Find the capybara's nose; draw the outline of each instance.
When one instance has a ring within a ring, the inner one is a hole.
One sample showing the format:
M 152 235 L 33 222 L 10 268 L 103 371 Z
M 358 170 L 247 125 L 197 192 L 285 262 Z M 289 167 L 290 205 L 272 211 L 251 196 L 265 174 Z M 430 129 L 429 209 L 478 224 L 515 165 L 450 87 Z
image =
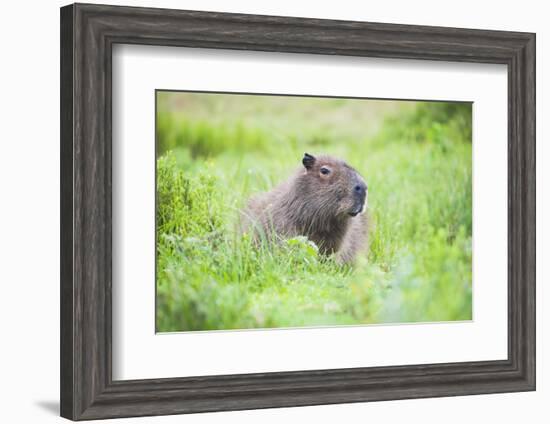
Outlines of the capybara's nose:
M 362 196 L 366 194 L 367 187 L 366 185 L 362 183 L 359 183 L 354 186 L 354 192 L 358 194 L 358 195 L 362 195 Z

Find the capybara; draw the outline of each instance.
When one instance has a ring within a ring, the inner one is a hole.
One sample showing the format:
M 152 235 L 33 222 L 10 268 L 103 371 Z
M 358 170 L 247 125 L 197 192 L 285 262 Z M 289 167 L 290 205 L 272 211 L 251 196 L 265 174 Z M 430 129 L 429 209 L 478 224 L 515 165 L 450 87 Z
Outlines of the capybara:
M 334 255 L 340 263 L 352 263 L 358 253 L 365 248 L 367 241 L 368 218 L 364 213 L 367 206 L 367 185 L 359 173 L 345 162 L 330 156 L 314 156 L 306 153 L 302 160 L 303 167 L 287 180 L 268 192 L 254 197 L 250 200 L 243 214 L 245 229 L 254 233 L 255 238 L 262 237 L 270 238 L 274 235 L 281 238 L 289 238 L 299 236 L 305 236 L 317 245 L 322 255 Z

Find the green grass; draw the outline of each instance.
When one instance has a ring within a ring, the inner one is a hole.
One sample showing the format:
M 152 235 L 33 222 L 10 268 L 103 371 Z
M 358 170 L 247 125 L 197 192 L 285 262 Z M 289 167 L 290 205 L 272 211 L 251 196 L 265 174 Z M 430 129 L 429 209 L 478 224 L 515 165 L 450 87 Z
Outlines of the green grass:
M 365 324 L 372 323 L 471 320 L 471 228 L 471 106 L 463 104 L 193 94 L 185 93 L 158 93 L 157 228 L 157 331 L 171 331 Z M 353 267 L 338 265 L 333 259 L 319 256 L 315 245 L 300 236 L 277 246 L 254 245 L 249 235 L 238 232 L 238 212 L 252 194 L 270 189 L 298 167 L 304 151 L 311 153 L 328 153 L 345 159 L 365 177 L 369 187 L 369 212 L 372 224 L 368 254 L 360 257 Z

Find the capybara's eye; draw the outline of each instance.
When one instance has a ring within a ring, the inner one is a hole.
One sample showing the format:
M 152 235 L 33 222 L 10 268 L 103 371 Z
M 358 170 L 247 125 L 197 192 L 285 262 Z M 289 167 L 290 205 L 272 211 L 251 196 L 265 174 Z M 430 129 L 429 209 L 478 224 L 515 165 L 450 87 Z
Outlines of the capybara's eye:
M 320 168 L 320 173 L 324 175 L 326 175 L 330 174 L 331 171 L 330 170 L 328 167 L 324 167 L 324 166 Z

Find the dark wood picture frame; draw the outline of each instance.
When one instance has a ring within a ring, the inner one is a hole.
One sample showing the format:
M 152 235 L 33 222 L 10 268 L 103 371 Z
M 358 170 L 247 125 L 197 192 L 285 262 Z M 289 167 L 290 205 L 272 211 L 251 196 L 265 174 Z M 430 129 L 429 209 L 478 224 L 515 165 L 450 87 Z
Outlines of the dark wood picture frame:
M 61 416 L 76 420 L 280 407 L 535 390 L 535 34 L 528 33 L 478 30 L 188 11 L 75 4 L 61 9 L 61 302 Z M 508 72 L 508 360 L 487 361 L 196 377 L 113 381 L 111 352 L 112 216 L 111 75 L 112 46 L 117 43 L 266 51 L 505 64 Z

